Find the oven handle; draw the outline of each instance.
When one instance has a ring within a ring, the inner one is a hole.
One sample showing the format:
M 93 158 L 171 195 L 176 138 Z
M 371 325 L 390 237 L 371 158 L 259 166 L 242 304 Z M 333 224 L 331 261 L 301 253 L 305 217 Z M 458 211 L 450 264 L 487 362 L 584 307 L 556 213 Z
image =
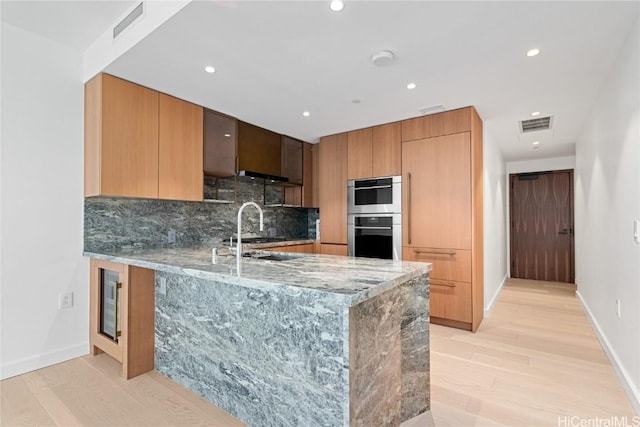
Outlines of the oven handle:
M 354 229 L 365 229 L 384 230 L 392 230 L 394 226 L 354 226 Z
M 362 190 L 379 189 L 392 188 L 392 185 L 383 185 L 381 186 L 360 187 L 354 187 L 354 189 L 355 191 Z
M 408 203 L 407 210 L 407 222 L 408 240 L 408 244 L 411 245 L 411 175 L 410 171 L 407 175 L 407 205 Z

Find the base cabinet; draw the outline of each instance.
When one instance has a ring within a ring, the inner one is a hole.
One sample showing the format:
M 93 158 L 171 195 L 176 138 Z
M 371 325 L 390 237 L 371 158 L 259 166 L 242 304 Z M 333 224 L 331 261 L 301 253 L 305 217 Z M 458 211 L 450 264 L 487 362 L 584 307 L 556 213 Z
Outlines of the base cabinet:
M 154 369 L 154 349 L 155 271 L 147 269 L 95 259 L 91 259 L 90 264 L 90 353 L 94 355 L 105 352 L 122 364 L 122 375 L 126 380 Z

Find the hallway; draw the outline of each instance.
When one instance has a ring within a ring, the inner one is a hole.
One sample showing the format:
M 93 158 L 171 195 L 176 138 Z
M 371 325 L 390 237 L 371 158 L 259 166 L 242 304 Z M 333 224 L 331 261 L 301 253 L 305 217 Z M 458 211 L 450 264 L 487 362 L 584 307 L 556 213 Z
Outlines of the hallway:
M 490 316 L 486 318 L 476 334 L 431 324 L 431 377 L 432 415 L 437 426 L 564 426 L 579 425 L 579 419 L 626 417 L 629 425 L 633 425 L 633 409 L 575 295 L 576 285 L 518 279 L 508 279 Z

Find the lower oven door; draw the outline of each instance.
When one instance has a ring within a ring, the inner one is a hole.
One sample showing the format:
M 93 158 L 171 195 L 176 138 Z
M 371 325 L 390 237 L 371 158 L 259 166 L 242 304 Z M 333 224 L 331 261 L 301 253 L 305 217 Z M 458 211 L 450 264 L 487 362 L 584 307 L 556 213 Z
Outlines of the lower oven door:
M 401 260 L 402 258 L 402 237 L 401 214 L 354 214 L 348 216 L 348 256 Z

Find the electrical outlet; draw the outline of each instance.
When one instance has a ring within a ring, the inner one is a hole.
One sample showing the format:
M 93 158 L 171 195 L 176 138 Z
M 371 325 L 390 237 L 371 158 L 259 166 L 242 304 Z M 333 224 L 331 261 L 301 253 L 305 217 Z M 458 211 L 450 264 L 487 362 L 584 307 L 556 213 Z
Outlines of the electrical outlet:
M 65 309 L 72 308 L 73 306 L 73 292 L 68 292 L 64 293 L 59 294 L 59 309 Z
M 635 243 L 640 244 L 640 221 L 636 220 L 634 222 L 634 239 Z
M 176 233 L 174 229 L 170 229 L 168 232 L 167 237 L 169 245 L 170 244 L 172 244 L 176 242 Z
M 166 278 L 160 276 L 159 281 L 158 293 L 162 295 L 166 296 L 167 291 Z
M 616 314 L 618 319 L 622 318 L 621 317 L 621 307 L 620 300 L 618 299 L 616 299 Z

